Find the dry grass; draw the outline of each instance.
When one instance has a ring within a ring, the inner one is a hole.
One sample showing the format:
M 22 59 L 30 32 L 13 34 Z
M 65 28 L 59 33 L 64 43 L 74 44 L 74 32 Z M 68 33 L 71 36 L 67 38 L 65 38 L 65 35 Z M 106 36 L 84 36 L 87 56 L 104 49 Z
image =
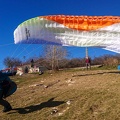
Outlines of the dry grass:
M 63 71 L 56 73 L 50 74 L 46 73 L 42 75 L 34 74 L 28 74 L 21 76 L 15 76 L 11 78 L 18 84 L 18 89 L 15 94 L 14 94 L 6 99 L 12 104 L 13 108 L 15 109 L 7 113 L 0 113 L 0 119 L 3 120 L 120 120 L 120 75 L 118 71 L 110 70 L 98 70 L 84 71 L 80 71 L 76 70 L 78 71 Z M 2 106 L 0 106 L 0 110 L 2 110 Z

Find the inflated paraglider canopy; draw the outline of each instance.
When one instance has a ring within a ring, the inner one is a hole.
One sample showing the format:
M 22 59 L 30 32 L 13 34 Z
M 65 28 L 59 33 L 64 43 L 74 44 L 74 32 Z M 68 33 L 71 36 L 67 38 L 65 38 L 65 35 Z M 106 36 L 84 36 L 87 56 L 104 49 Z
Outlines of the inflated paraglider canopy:
M 120 17 L 118 16 L 79 16 L 59 15 L 51 15 L 49 16 L 41 16 L 30 19 L 22 23 L 15 29 L 14 34 L 14 38 L 15 44 L 19 43 L 30 44 L 54 44 L 66 46 L 70 46 L 89 47 L 98 47 L 119 53 L 120 53 Z

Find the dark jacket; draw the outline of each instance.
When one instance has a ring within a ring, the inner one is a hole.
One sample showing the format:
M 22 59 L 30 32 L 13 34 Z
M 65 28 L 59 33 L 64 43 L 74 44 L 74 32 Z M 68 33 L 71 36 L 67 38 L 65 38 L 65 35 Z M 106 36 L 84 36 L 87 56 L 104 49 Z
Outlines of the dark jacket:
M 4 73 L 0 72 L 0 90 L 4 89 L 3 88 L 3 84 L 4 85 L 11 81 L 9 77 L 10 76 L 12 76 L 11 73 Z

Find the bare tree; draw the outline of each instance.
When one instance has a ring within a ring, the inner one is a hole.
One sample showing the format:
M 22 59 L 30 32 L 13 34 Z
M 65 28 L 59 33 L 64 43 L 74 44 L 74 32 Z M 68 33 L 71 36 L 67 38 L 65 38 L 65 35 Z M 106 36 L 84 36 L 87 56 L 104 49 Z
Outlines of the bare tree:
M 3 60 L 5 61 L 3 61 L 5 66 L 8 67 L 18 66 L 22 63 L 21 60 L 20 60 L 16 58 L 12 58 L 8 57 Z
M 67 52 L 66 49 L 62 48 L 64 47 L 53 45 L 47 45 L 45 48 L 45 53 L 44 54 L 47 62 L 48 61 L 50 63 L 52 70 L 54 70 L 55 71 L 59 69 L 59 63 L 67 56 Z

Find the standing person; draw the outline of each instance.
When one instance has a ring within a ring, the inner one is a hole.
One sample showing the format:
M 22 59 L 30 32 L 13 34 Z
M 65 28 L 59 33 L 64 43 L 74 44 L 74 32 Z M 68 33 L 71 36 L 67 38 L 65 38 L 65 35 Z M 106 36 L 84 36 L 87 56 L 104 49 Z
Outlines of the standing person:
M 4 107 L 3 112 L 7 112 L 11 110 L 12 110 L 12 108 L 9 102 L 5 100 L 5 98 L 10 88 L 10 81 L 11 81 L 9 77 L 7 76 L 12 76 L 12 74 L 10 73 L 2 73 L 0 70 L 0 105 L 2 105 Z
M 88 71 L 88 66 L 91 70 L 91 59 L 88 57 L 87 56 L 85 61 L 86 63 L 86 68 Z
M 43 68 L 41 66 L 39 62 L 39 75 L 41 75 L 45 72 L 41 69 Z
M 34 60 L 32 58 L 31 62 L 31 66 L 33 69 L 34 65 Z

